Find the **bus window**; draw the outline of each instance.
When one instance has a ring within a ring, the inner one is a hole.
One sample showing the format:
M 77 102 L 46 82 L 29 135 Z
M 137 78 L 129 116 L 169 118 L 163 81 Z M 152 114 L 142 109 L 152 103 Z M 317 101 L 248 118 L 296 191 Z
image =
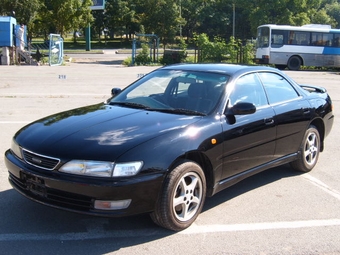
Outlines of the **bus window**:
M 340 47 L 340 34 L 334 34 L 334 37 L 333 41 L 332 46 L 336 47 Z
M 286 31 L 282 30 L 272 30 L 271 39 L 271 46 L 274 47 L 282 47 L 285 42 L 286 35 Z
M 312 33 L 312 45 L 323 46 L 332 46 L 333 38 L 333 34 L 329 33 Z
M 329 33 L 323 33 L 323 45 L 326 46 L 332 46 L 333 38 L 333 34 Z
M 312 45 L 321 45 L 320 42 L 321 44 L 322 38 L 322 34 L 320 33 L 312 33 L 312 40 L 311 38 L 312 42 Z
M 299 45 L 310 45 L 310 33 L 308 32 L 297 32 L 297 39 L 299 43 Z
M 309 45 L 310 43 L 310 34 L 309 32 L 299 31 L 290 31 L 289 34 L 289 39 L 288 44 L 295 45 Z

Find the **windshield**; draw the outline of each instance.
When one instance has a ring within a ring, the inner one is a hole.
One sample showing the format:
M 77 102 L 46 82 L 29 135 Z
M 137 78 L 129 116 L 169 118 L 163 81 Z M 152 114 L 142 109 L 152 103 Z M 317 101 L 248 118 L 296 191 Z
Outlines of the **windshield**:
M 176 70 L 156 70 L 137 81 L 128 87 L 108 102 L 109 104 L 142 109 L 162 111 L 170 113 L 194 115 L 205 115 L 210 113 L 217 105 L 224 91 L 225 85 L 229 78 L 226 74 Z
M 269 47 L 269 27 L 259 27 L 257 31 L 257 36 L 256 47 L 259 48 L 264 48 Z

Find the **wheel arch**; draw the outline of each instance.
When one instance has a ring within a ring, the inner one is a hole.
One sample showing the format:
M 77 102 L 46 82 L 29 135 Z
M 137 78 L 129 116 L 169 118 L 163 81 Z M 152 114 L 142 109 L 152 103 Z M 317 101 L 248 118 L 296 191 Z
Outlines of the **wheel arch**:
M 325 131 L 325 126 L 323 122 L 320 118 L 316 118 L 318 119 L 315 119 L 309 124 L 315 126 L 319 133 L 320 137 L 321 144 L 320 145 L 320 149 L 321 153 L 324 149 L 324 145 Z
M 206 196 L 212 196 L 213 192 L 214 182 L 215 176 L 214 178 L 214 173 L 212 165 L 209 158 L 203 153 L 198 151 L 191 151 L 176 159 L 171 165 L 169 169 L 173 169 L 180 164 L 184 162 L 182 161 L 188 160 L 192 161 L 198 164 L 202 169 L 204 173 L 206 180 L 206 188 L 207 192 Z
M 297 57 L 300 58 L 301 62 L 301 66 L 305 65 L 304 64 L 304 58 L 300 55 L 292 55 Z

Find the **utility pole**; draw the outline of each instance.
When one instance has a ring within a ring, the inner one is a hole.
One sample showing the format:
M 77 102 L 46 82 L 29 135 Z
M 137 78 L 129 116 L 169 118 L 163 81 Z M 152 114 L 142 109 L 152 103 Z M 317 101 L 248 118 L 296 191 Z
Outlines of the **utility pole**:
M 235 39 L 235 5 L 233 2 L 233 29 L 232 34 Z
M 180 39 L 182 39 L 182 0 L 180 0 L 180 10 L 179 8 L 180 14 Z

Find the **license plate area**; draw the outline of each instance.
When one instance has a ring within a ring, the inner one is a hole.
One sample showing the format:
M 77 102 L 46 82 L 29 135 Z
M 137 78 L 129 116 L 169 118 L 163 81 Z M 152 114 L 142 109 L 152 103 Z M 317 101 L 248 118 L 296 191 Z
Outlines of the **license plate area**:
M 36 195 L 42 197 L 46 197 L 46 189 L 44 180 L 36 176 L 28 174 L 21 172 L 21 178 L 27 190 Z

